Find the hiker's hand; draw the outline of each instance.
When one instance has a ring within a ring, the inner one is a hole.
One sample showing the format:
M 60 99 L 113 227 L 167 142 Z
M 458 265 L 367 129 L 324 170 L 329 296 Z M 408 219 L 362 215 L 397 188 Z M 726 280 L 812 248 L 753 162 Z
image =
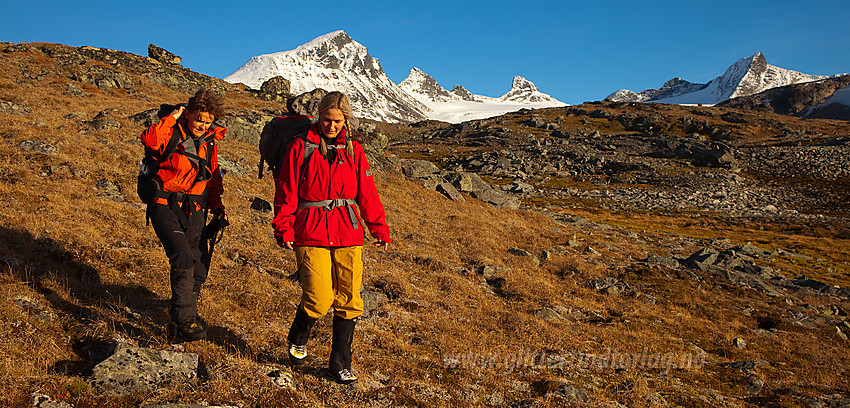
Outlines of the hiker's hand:
M 389 243 L 384 241 L 380 241 L 380 240 L 374 243 L 374 244 L 385 251 L 389 248 L 388 247 Z
M 176 106 L 178 107 L 170 114 L 175 118 L 176 121 L 181 116 L 185 109 L 185 107 L 181 105 Z
M 294 243 L 291 241 L 285 241 L 287 242 L 282 242 L 283 244 L 282 246 L 287 249 L 292 250 L 294 249 L 293 246 Z

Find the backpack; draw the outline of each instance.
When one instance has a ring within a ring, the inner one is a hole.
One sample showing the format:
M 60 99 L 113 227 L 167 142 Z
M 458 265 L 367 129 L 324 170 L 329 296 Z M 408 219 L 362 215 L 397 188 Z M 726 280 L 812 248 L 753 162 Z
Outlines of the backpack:
M 261 134 L 259 144 L 260 160 L 258 166 L 258 178 L 263 179 L 264 163 L 268 163 L 269 169 L 272 173 L 275 180 L 277 180 L 286 151 L 287 147 L 295 138 L 305 136 L 310 127 L 318 120 L 314 117 L 305 115 L 294 115 L 277 117 L 268 122 L 264 127 Z M 305 161 L 310 155 L 305 153 Z

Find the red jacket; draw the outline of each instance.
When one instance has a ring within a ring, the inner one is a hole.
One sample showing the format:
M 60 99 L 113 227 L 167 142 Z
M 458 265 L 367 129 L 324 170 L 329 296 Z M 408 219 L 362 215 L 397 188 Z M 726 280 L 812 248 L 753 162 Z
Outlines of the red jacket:
M 157 175 L 162 182 L 162 190 L 168 192 L 176 192 L 200 195 L 206 190 L 208 207 L 225 210 L 220 197 L 223 191 L 222 180 L 217 161 L 217 149 L 214 145 L 210 161 L 206 166 L 211 175 L 211 179 L 194 183 L 199 170 L 197 165 L 187 157 L 181 154 L 174 153 L 164 162 L 160 164 Z M 140 138 L 144 146 L 160 154 L 164 152 L 172 135 L 176 121 L 172 115 L 167 115 L 158 122 L 142 132 Z M 225 128 L 217 127 L 213 130 L 208 130 L 204 137 L 215 133 L 215 140 L 222 140 L 226 132 Z M 207 142 L 198 147 L 197 156 L 205 158 L 208 146 Z M 181 124 L 179 128 L 181 133 L 177 149 L 183 151 L 183 147 L 179 143 L 186 139 L 186 134 Z M 158 198 L 156 203 L 167 205 L 166 199 Z
M 390 232 L 385 217 L 385 212 L 377 191 L 362 145 L 353 140 L 354 158 L 349 157 L 343 149 L 338 150 L 336 161 L 329 163 L 316 148 L 305 165 L 303 161 L 305 146 L 303 138 L 296 138 L 289 146 L 283 161 L 277 183 L 274 203 L 275 217 L 273 224 L 276 240 L 284 242 L 292 242 L 299 246 L 316 246 L 331 247 L 364 245 L 364 223 L 373 237 L 385 242 L 390 243 Z M 356 201 L 360 216 L 355 230 L 350 217 L 349 205 L 341 206 L 328 210 L 318 207 L 309 207 L 298 210 L 299 202 L 313 202 L 333 199 L 352 199 Z M 314 143 L 319 144 L 318 123 L 308 130 L 307 138 Z M 334 144 L 344 144 L 345 128 Z

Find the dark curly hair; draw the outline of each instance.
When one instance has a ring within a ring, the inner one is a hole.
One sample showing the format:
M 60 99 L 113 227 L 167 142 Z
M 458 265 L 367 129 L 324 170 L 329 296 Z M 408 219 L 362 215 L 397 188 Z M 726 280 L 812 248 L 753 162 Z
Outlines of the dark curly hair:
M 222 117 L 224 113 L 224 109 L 223 98 L 208 89 L 203 88 L 198 90 L 194 96 L 190 98 L 188 102 L 187 111 L 194 112 L 206 112 L 212 115 L 216 120 Z

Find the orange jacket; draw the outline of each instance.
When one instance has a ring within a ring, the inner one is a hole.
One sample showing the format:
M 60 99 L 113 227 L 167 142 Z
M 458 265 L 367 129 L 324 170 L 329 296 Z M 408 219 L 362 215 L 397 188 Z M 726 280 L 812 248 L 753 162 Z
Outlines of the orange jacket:
M 220 199 L 223 191 L 222 180 L 217 161 L 217 148 L 214 143 L 210 161 L 206 166 L 211 175 L 210 180 L 195 182 L 199 169 L 195 163 L 184 155 L 175 153 L 159 165 L 157 175 L 162 182 L 162 190 L 166 192 L 176 192 L 194 195 L 200 195 L 207 191 L 207 207 L 224 210 L 224 206 Z M 176 120 L 172 115 L 166 115 L 157 123 L 142 132 L 140 138 L 144 146 L 159 154 L 163 154 L 173 133 Z M 222 140 L 226 132 L 226 128 L 217 127 L 213 130 L 208 130 L 202 138 L 206 137 L 211 134 L 215 135 L 214 140 Z M 180 132 L 177 150 L 183 150 L 183 146 L 179 144 L 188 137 L 181 124 L 178 128 Z M 202 143 L 198 148 L 197 156 L 205 158 L 207 153 L 208 143 Z M 167 200 L 163 198 L 158 198 L 155 203 L 167 205 Z M 196 210 L 201 210 L 200 206 L 196 206 Z
M 354 157 L 349 157 L 344 150 L 338 151 L 337 159 L 331 162 L 322 156 L 318 149 L 314 150 L 307 163 L 303 163 L 305 148 L 304 140 L 299 137 L 290 144 L 283 161 L 277 182 L 274 204 L 275 216 L 273 223 L 276 239 L 283 242 L 293 242 L 299 246 L 311 246 L 334 247 L 364 245 L 364 224 L 372 236 L 384 242 L 390 243 L 390 230 L 385 218 L 385 212 L 377 191 L 363 148 L 357 141 L 353 141 Z M 361 211 L 355 229 L 350 215 L 354 210 L 351 203 L 328 210 L 319 207 L 299 208 L 299 203 L 346 199 L 354 200 Z M 314 124 L 308 131 L 307 140 L 319 144 L 319 124 Z M 335 144 L 344 144 L 345 134 L 345 129 L 336 140 Z

